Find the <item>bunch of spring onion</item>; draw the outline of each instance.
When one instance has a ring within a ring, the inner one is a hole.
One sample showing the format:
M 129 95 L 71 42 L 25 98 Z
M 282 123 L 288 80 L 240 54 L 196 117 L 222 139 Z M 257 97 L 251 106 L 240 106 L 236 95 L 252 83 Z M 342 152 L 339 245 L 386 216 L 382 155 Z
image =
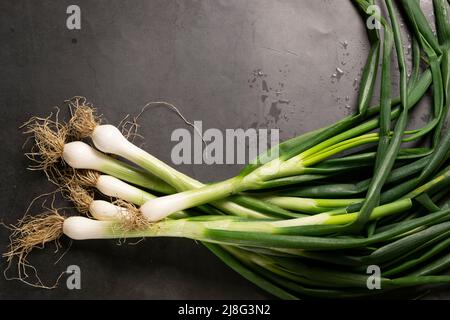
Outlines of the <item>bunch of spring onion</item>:
M 37 163 L 34 168 L 44 170 L 52 181 L 58 184 L 82 215 L 65 217 L 57 212 L 28 218 L 13 228 L 13 240 L 7 258 L 11 260 L 16 257 L 23 260 L 33 247 L 65 235 L 75 240 L 153 237 L 182 237 L 200 241 L 225 263 L 249 280 L 277 297 L 291 299 L 304 297 L 341 298 L 375 295 L 408 287 L 449 284 L 450 276 L 444 274 L 450 266 L 450 199 L 448 189 L 450 182 L 450 133 L 444 130 L 449 100 L 449 63 L 450 27 L 445 0 L 433 0 L 437 37 L 426 19 L 417 0 L 400 0 L 396 9 L 391 0 L 384 0 L 388 17 L 375 17 L 382 28 L 367 30 L 371 47 L 360 85 L 357 112 L 329 126 L 290 139 L 261 155 L 236 176 L 221 182 L 206 185 L 176 170 L 129 141 L 117 127 L 102 123 L 92 107 L 79 97 L 72 100 L 73 116 L 65 123 L 50 119 L 34 118 L 26 124 L 27 132 L 34 136 L 35 146 L 28 156 Z M 408 129 L 409 113 L 429 90 L 432 96 L 430 121 L 421 128 Z M 404 43 L 398 20 L 399 11 L 404 13 L 412 39 L 412 65 L 409 70 L 403 49 Z M 381 271 L 378 290 L 369 290 L 367 268 L 375 264 Z M 392 97 L 393 50 L 399 71 L 399 97 Z M 373 0 L 353 0 L 365 20 Z M 401 143 L 425 139 L 431 141 L 428 147 L 407 148 Z M 380 98 L 375 106 L 370 107 L 376 81 L 380 81 Z

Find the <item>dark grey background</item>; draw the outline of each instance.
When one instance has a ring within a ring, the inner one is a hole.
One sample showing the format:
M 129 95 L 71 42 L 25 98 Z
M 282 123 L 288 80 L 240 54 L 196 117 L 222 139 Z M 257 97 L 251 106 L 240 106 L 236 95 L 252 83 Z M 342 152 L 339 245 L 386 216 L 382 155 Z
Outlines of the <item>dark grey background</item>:
M 65 1 L 0 1 L 0 126 L 1 130 L 0 159 L 2 166 L 0 189 L 0 218 L 6 223 L 13 223 L 22 215 L 33 198 L 44 192 L 54 190 L 42 173 L 25 170 L 28 164 L 21 147 L 25 138 L 17 128 L 32 115 L 47 115 L 53 106 L 62 106 L 64 100 L 76 95 L 83 95 L 96 105 L 111 123 L 118 123 L 127 113 L 136 114 L 147 101 L 165 100 L 177 105 L 189 120 L 203 120 L 203 128 L 279 128 L 283 139 L 330 123 L 351 112 L 355 104 L 357 85 L 368 48 L 364 27 L 356 10 L 348 0 L 251 0 L 180 1 L 154 0 L 142 1 Z M 262 299 L 270 297 L 229 269 L 200 244 L 181 239 L 149 239 L 134 246 L 120 245 L 112 241 L 88 241 L 74 243 L 64 258 L 55 265 L 57 257 L 50 249 L 35 252 L 31 259 L 44 282 L 50 283 L 70 264 L 80 265 L 82 273 L 82 290 L 67 290 L 64 277 L 59 288 L 54 290 L 35 289 L 16 281 L 7 281 L 0 277 L 0 298 L 207 298 Z M 170 163 L 171 131 L 185 125 L 175 114 L 161 107 L 147 112 L 141 120 L 146 150 Z M 223 165 L 183 165 L 176 168 L 205 182 L 226 178 L 237 173 L 241 166 Z M 71 3 L 81 6 L 82 30 L 67 30 L 66 25 L 66 9 Z M 6 250 L 8 233 L 0 228 L 0 251 Z M 338 66 L 345 74 L 338 80 L 331 78 Z M 417 117 L 416 126 L 425 119 Z

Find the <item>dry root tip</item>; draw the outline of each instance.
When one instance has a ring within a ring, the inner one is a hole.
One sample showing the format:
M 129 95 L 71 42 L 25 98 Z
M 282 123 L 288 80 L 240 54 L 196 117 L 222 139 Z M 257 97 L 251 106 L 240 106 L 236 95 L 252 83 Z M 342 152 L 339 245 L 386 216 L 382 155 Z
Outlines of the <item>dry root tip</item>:
M 26 258 L 34 247 L 43 248 L 47 242 L 55 241 L 57 248 L 61 247 L 57 240 L 63 235 L 63 225 L 65 218 L 56 211 L 58 210 L 51 210 L 51 211 L 35 216 L 30 216 L 28 215 L 23 218 L 15 225 L 7 226 L 11 230 L 9 250 L 2 255 L 11 263 L 14 258 L 18 258 L 18 267 L 27 265 L 27 261 Z
M 147 228 L 152 224 L 149 220 L 145 218 L 136 206 L 124 200 L 118 199 L 112 203 L 124 209 L 121 212 L 120 225 L 119 230 L 117 230 L 118 233 L 132 231 L 142 230 Z
M 78 212 L 85 215 L 89 215 L 89 207 L 93 200 L 93 193 L 89 191 L 85 188 L 75 181 L 72 181 L 62 186 L 62 191 L 64 196 L 73 203 Z
M 101 174 L 97 171 L 91 170 L 78 170 L 77 172 L 77 176 L 78 182 L 81 186 L 88 187 L 95 187 L 99 178 Z
M 96 114 L 96 110 L 91 103 L 87 102 L 86 98 L 82 97 L 75 97 L 67 101 L 72 112 L 72 116 L 68 123 L 69 127 L 70 135 L 78 140 L 89 137 L 97 126 L 101 123 L 101 117 Z
M 46 171 L 47 173 L 53 170 L 59 171 L 56 168 L 62 156 L 64 148 L 68 135 L 68 129 L 66 125 L 59 122 L 58 117 L 58 110 L 53 117 L 53 114 L 46 118 L 33 117 L 21 126 L 25 129 L 24 133 L 29 134 L 34 141 L 34 144 L 30 152 L 24 154 L 36 164 L 30 166 L 30 169 L 37 169 Z
M 76 169 L 62 177 L 61 179 L 61 183 L 63 186 L 67 184 L 76 184 L 82 187 L 88 188 L 92 188 L 96 186 L 98 180 L 101 174 L 98 171 L 92 170 Z

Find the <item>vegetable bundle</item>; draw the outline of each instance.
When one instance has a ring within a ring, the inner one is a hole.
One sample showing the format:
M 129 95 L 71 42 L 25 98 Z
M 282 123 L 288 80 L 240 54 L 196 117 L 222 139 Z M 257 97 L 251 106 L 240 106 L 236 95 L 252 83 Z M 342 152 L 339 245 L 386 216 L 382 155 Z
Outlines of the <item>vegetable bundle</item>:
M 14 227 L 10 249 L 5 255 L 11 263 L 16 257 L 23 266 L 31 249 L 65 235 L 75 240 L 157 237 L 182 237 L 200 241 L 225 263 L 250 281 L 279 298 L 292 299 L 307 297 L 346 298 L 376 295 L 403 288 L 450 283 L 450 276 L 444 273 L 450 266 L 450 198 L 447 188 L 450 183 L 450 131 L 445 132 L 444 126 L 448 110 L 450 81 L 449 62 L 450 28 L 445 0 L 433 0 L 436 36 L 416 0 L 400 0 L 396 9 L 391 0 L 385 0 L 387 17 L 375 16 L 382 29 L 368 29 L 371 48 L 360 86 L 357 112 L 329 126 L 290 139 L 261 155 L 233 178 L 206 185 L 178 171 L 132 143 L 117 127 L 102 123 L 94 108 L 81 98 L 71 99 L 73 114 L 67 122 L 60 122 L 57 117 L 33 118 L 24 125 L 27 133 L 33 136 L 34 146 L 28 157 L 35 162 L 33 168 L 42 169 L 73 203 L 81 215 L 66 217 L 55 210 L 35 217 L 27 216 Z M 432 93 L 431 118 L 422 128 L 408 129 L 409 113 L 428 92 Z M 398 15 L 400 11 L 405 16 L 412 38 L 412 65 L 408 69 Z M 392 58 L 394 49 L 399 73 L 399 97 L 392 97 Z M 370 0 L 353 0 L 365 21 L 374 2 Z M 403 142 L 418 141 L 428 137 L 429 147 L 406 148 Z M 380 270 L 376 288 L 371 288 L 369 270 L 375 266 Z M 380 98 L 375 106 L 369 107 L 377 80 L 380 80 Z

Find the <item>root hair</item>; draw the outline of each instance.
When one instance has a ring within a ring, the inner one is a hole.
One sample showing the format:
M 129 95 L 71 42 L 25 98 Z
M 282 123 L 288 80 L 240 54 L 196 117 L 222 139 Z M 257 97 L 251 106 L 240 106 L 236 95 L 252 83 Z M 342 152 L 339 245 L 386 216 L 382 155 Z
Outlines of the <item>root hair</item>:
M 80 140 L 89 137 L 97 126 L 101 124 L 101 116 L 96 114 L 98 113 L 91 103 L 89 103 L 85 97 L 77 96 L 65 101 L 68 103 L 72 116 L 68 123 L 69 130 L 70 136 L 74 137 L 75 139 Z

